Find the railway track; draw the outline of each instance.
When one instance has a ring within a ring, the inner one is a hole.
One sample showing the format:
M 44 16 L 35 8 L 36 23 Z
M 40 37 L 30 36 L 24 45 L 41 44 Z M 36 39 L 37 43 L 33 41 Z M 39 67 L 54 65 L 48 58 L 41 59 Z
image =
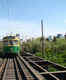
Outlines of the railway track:
M 0 80 L 2 79 L 5 68 L 5 67 L 7 63 L 7 59 L 1 59 L 0 62 Z
M 42 80 L 45 79 L 41 76 L 35 73 L 35 71 L 31 70 L 32 68 L 28 65 L 27 67 L 25 62 L 24 64 L 24 59 L 23 61 L 21 56 L 15 56 L 10 58 L 8 57 L 6 58 L 3 64 L 5 66 L 1 66 L 0 69 L 2 68 L 1 72 L 1 76 L 0 80 L 38 80 L 40 77 Z
M 28 61 L 29 65 L 31 65 L 35 70 L 39 72 L 39 74 L 43 76 L 46 80 L 66 80 L 66 67 L 62 67 L 61 65 L 48 61 L 44 60 L 41 58 L 34 56 L 30 54 L 25 54 L 24 56 L 23 54 L 23 58 L 27 63 Z M 52 71 L 52 69 L 53 69 L 53 70 Z
M 28 54 L 24 54 L 26 55 L 20 56 L 20 55 L 12 57 L 8 58 L 10 57 L 4 59 L 2 63 L 1 62 L 0 71 L 0 80 L 66 80 L 66 68 L 54 63 L 48 61 L 42 60 L 44 59 Z M 54 70 L 54 71 L 51 70 L 51 66 Z

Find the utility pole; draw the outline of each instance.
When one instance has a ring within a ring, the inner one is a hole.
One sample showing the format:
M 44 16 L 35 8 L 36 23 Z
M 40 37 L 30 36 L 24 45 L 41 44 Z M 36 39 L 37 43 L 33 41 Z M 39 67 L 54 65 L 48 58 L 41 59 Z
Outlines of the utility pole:
M 44 57 L 44 42 L 43 31 L 43 20 L 41 20 L 41 29 L 42 35 L 41 39 L 42 43 L 42 57 Z

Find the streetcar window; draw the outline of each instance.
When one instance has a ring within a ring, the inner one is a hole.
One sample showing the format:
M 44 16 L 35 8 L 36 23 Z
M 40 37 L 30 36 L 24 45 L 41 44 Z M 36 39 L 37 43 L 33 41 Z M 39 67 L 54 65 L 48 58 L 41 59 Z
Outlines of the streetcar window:
M 8 41 L 4 41 L 4 45 L 8 45 Z
M 4 45 L 17 45 L 18 43 L 18 41 L 16 40 L 12 40 L 14 41 L 10 40 L 8 41 L 4 41 Z
M 17 45 L 18 43 L 18 41 L 16 40 L 12 41 L 9 41 L 9 44 L 12 45 Z
M 15 43 L 18 44 L 18 42 L 19 41 L 15 40 Z
M 9 41 L 9 45 L 13 45 L 13 41 Z
M 8 36 L 8 39 L 15 39 L 15 36 Z

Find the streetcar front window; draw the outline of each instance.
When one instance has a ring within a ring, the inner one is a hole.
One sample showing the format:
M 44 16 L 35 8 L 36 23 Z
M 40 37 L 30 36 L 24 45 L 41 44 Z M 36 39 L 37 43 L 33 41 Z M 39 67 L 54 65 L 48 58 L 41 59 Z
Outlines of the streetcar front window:
M 4 45 L 18 45 L 18 40 L 10 40 L 8 41 L 4 41 Z
M 18 41 L 16 40 L 12 41 L 9 41 L 9 44 L 12 45 L 17 45 L 18 43 Z
M 9 45 L 13 45 L 13 41 L 9 41 Z

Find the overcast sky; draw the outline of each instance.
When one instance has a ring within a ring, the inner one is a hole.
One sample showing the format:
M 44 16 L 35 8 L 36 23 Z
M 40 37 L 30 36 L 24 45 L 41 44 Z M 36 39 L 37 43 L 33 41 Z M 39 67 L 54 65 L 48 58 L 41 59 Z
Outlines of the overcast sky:
M 4 35 L 11 32 L 15 33 L 19 33 L 20 34 L 24 37 L 36 37 L 41 36 L 41 32 L 40 28 L 41 26 L 40 22 L 42 18 L 44 22 L 44 32 L 45 36 L 54 35 L 58 34 L 56 33 L 60 33 L 64 34 L 66 31 L 66 0 L 0 0 L 0 36 Z

